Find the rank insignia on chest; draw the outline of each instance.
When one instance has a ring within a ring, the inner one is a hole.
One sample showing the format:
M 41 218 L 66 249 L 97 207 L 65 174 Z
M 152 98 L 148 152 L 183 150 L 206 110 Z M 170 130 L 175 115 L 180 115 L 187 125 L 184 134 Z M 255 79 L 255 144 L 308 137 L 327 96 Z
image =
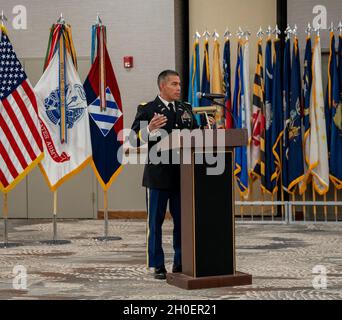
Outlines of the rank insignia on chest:
M 181 116 L 181 118 L 183 122 L 188 121 L 190 121 L 192 118 L 191 114 L 187 111 L 185 110 Z

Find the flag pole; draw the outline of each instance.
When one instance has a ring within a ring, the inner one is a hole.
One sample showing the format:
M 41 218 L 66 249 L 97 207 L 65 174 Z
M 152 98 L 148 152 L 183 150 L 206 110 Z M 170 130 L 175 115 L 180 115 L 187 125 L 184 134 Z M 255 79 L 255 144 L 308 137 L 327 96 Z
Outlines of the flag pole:
M 8 245 L 8 196 L 6 192 L 4 195 L 4 207 L 3 211 L 4 215 L 4 247 L 6 248 Z
M 293 205 L 290 207 L 292 207 L 292 211 L 293 212 L 289 213 L 293 215 L 293 219 L 291 220 L 296 221 L 296 212 L 294 202 L 295 204 L 295 194 L 293 191 L 292 196 Z
M 261 210 L 262 222 L 264 219 L 264 206 L 262 203 Z M 265 195 L 263 191 L 261 191 L 262 198 L 262 202 L 266 201 L 265 200 Z
M 46 240 L 40 241 L 40 243 L 50 245 L 62 245 L 69 244 L 72 242 L 68 240 L 58 240 L 57 229 L 57 211 L 58 199 L 58 195 L 57 190 L 54 190 L 53 193 L 53 222 L 53 239 L 51 240 Z
M 250 192 L 248 195 L 248 200 L 254 199 L 253 198 L 253 183 L 251 178 L 249 176 L 249 180 Z M 254 218 L 254 208 L 253 206 L 251 213 L 251 219 L 253 222 Z
M 324 205 L 324 210 L 325 222 L 327 222 L 327 213 L 328 215 L 327 211 L 327 207 L 328 206 Z M 326 203 L 327 200 L 326 193 L 324 195 L 324 202 Z
M 6 193 L 4 193 L 3 215 L 4 225 L 4 242 L 2 243 L 0 243 L 0 248 L 4 248 L 17 247 L 22 245 L 18 243 L 9 243 L 8 240 L 8 194 Z
M 57 191 L 56 189 L 53 193 L 53 241 L 56 242 L 57 240 Z
M 316 201 L 316 196 L 314 186 L 314 182 L 312 182 L 312 191 L 314 206 L 314 222 L 316 223 L 317 212 L 317 208 L 315 203 Z
M 272 209 L 271 213 L 272 217 L 272 221 L 274 221 L 274 204 L 272 204 Z M 274 202 L 274 193 L 272 193 L 272 202 Z
M 99 241 L 105 242 L 110 241 L 122 240 L 122 238 L 118 236 L 109 236 L 109 232 L 108 231 L 109 227 L 108 208 L 108 194 L 107 190 L 103 190 L 104 198 L 104 236 L 95 237 L 92 239 Z
M 108 204 L 107 191 L 104 191 L 104 218 L 105 230 L 104 237 L 107 238 L 108 238 Z
M 283 182 L 282 179 L 282 170 L 280 170 L 280 180 L 281 196 L 281 201 L 284 202 L 284 190 L 282 182 Z M 281 138 L 280 151 L 280 158 L 282 162 L 282 153 L 283 153 L 282 149 L 283 143 L 282 144 L 283 138 Z M 285 206 L 281 205 L 281 211 L 282 217 L 282 221 L 284 221 L 284 207 Z M 281 169 L 282 167 L 283 163 L 282 165 L 281 163 Z
M 282 186 L 282 173 L 280 173 L 281 177 L 281 201 L 284 202 L 284 190 Z M 282 220 L 284 220 L 284 207 L 283 205 L 281 206 Z M 282 157 L 282 150 L 281 152 L 281 159 Z
M 306 205 L 303 205 L 303 219 L 305 223 L 306 220 Z M 302 196 L 302 199 L 304 203 L 306 200 L 306 189 Z
M 4 13 L 2 9 L 0 17 L 1 25 L 3 27 L 6 25 L 4 24 L 6 20 L 7 21 L 8 20 L 6 16 L 5 17 Z
M 336 222 L 338 222 L 338 208 L 339 207 L 335 206 L 335 214 Z M 334 192 L 334 201 L 337 202 L 337 189 L 335 185 Z
M 242 222 L 244 219 L 244 207 L 242 204 L 240 207 L 241 217 Z M 240 201 L 243 202 L 244 200 L 244 199 L 240 193 Z

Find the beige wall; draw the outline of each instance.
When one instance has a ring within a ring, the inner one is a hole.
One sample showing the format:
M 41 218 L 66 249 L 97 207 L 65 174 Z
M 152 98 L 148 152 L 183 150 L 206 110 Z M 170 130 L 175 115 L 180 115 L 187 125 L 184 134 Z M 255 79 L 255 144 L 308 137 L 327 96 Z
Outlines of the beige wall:
M 85 79 L 90 67 L 90 47 L 91 35 L 90 30 L 98 12 L 107 28 L 109 52 L 119 85 L 123 102 L 124 122 L 125 127 L 130 127 L 135 115 L 137 106 L 140 102 L 152 100 L 157 94 L 156 78 L 161 70 L 175 68 L 174 1 L 170 0 L 95 0 L 21 0 L 0 0 L 0 10 L 3 10 L 8 19 L 7 24 L 9 35 L 17 54 L 23 60 L 25 69 L 33 85 L 38 81 L 42 73 L 42 68 L 49 36 L 49 29 L 62 12 L 66 22 L 72 24 L 73 38 L 78 59 L 81 81 Z M 97 207 L 103 208 L 102 192 L 95 180 L 92 170 L 88 168 L 61 186 L 58 193 L 58 216 L 66 218 L 91 218 L 96 216 Z M 33 218 L 52 217 L 52 196 L 38 168 L 36 168 L 9 196 L 9 217 Z M 145 190 L 141 187 L 142 166 L 126 166 L 110 190 L 108 197 L 110 210 L 145 210 Z M 18 4 L 25 6 L 27 10 L 27 30 L 14 30 L 12 24 L 15 14 L 11 11 Z M 134 68 L 129 70 L 123 68 L 123 57 L 128 55 L 134 56 Z M 4 199 L 0 196 L 0 207 Z
M 193 35 L 197 30 L 202 34 L 207 29 L 212 33 L 216 29 L 220 36 L 221 50 L 221 60 L 224 43 L 223 35 L 227 27 L 233 35 L 231 42 L 231 48 L 232 88 L 234 88 L 234 76 L 236 59 L 237 41 L 235 34 L 239 26 L 244 30 L 248 30 L 251 32 L 250 43 L 250 70 L 251 82 L 254 76 L 256 61 L 256 34 L 261 26 L 264 30 L 268 25 L 275 26 L 276 20 L 276 0 L 214 0 L 210 1 L 202 0 L 190 0 L 190 46 L 192 49 Z M 200 42 L 200 48 L 201 62 L 203 58 L 203 38 Z M 212 58 L 213 40 L 209 41 L 210 49 L 210 61 Z
M 14 15 L 11 10 L 19 2 L 15 0 L 2 0 L 1 7 L 8 18 L 9 34 L 18 56 L 22 58 L 28 75 L 34 85 L 42 74 L 42 66 L 47 44 L 50 26 L 62 12 L 65 18 L 72 26 L 75 46 L 79 61 L 80 77 L 83 81 L 89 69 L 90 41 L 90 28 L 98 11 L 108 30 L 109 51 L 119 84 L 123 102 L 125 127 L 129 127 L 133 119 L 138 103 L 150 100 L 157 94 L 156 77 L 160 70 L 167 68 L 175 68 L 175 59 L 174 0 L 113 0 L 61 0 L 57 1 L 45 0 L 23 0 L 19 3 L 27 8 L 28 30 L 14 30 L 11 26 Z M 251 40 L 251 77 L 253 76 L 255 64 L 255 33 L 260 26 L 274 25 L 276 17 L 275 0 L 242 0 L 238 1 L 218 0 L 207 1 L 201 0 L 190 0 L 190 33 L 193 34 L 196 28 L 202 33 L 206 27 L 212 32 L 215 28 L 222 35 L 227 26 L 235 33 L 239 25 L 246 27 L 253 33 Z M 87 168 L 81 174 L 65 183 L 59 190 L 59 202 L 58 213 L 60 217 L 77 218 L 91 218 L 96 216 L 97 207 L 102 208 L 102 193 L 95 180 L 91 169 Z M 39 170 L 35 169 L 9 196 L 10 217 L 50 217 L 52 212 L 52 196 Z M 109 209 L 114 210 L 145 210 L 145 193 L 141 186 L 142 166 L 127 166 L 113 185 L 109 193 Z M 121 58 L 126 55 L 134 55 L 135 68 L 131 70 L 124 70 Z M 236 57 L 236 40 L 232 40 L 232 72 L 234 72 Z M 3 200 L 1 196 L 0 203 L 1 208 Z

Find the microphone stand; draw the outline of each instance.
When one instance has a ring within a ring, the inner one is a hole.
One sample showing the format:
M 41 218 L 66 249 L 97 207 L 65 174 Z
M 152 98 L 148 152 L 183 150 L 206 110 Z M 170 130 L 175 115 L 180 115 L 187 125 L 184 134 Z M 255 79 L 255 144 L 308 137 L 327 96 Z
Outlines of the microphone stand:
M 224 110 L 230 111 L 229 112 L 232 117 L 234 122 L 235 128 L 237 127 L 237 122 L 234 115 L 233 115 L 232 111 L 227 109 L 225 104 L 221 103 L 222 102 L 215 101 L 215 99 L 214 98 L 210 98 L 206 97 L 206 99 L 210 100 L 215 104 L 219 106 L 221 106 L 225 109 Z
M 204 112 L 208 126 L 208 129 L 212 129 L 212 126 L 211 126 L 207 112 Z

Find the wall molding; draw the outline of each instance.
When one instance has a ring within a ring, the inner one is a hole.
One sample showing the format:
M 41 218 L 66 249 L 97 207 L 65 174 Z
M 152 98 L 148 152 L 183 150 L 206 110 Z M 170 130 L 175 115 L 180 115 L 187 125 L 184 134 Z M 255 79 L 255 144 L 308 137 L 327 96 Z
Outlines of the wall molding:
M 111 219 L 147 219 L 147 215 L 146 211 L 108 211 L 108 218 Z M 104 218 L 104 212 L 103 210 L 99 210 L 97 215 L 97 219 L 101 219 L 100 220 Z M 169 212 L 167 212 L 166 215 L 165 219 L 171 219 L 171 216 Z

